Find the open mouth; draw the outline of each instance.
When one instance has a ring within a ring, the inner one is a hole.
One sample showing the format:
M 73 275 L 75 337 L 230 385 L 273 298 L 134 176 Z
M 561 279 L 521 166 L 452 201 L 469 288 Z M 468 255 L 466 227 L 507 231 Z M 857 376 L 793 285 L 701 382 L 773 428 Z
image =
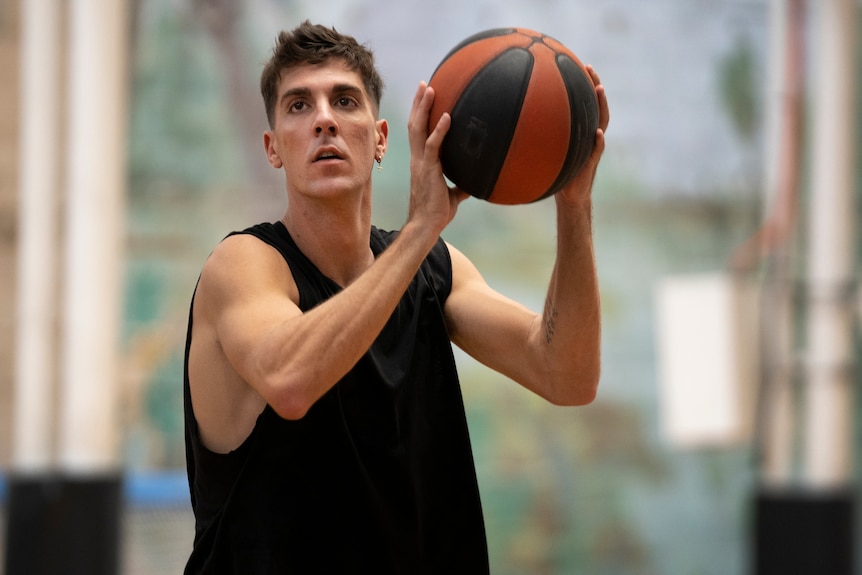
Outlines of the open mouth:
M 317 155 L 314 161 L 316 162 L 321 161 L 339 159 L 343 159 L 339 154 L 333 151 L 324 151 Z

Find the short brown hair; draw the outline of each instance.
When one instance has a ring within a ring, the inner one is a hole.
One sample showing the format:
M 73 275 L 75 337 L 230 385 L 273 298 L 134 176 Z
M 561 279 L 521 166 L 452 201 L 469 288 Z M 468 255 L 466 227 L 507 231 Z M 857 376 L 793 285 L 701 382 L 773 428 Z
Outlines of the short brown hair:
M 380 75 L 375 66 L 373 53 L 367 46 L 360 44 L 352 37 L 338 32 L 333 28 L 312 24 L 307 19 L 290 32 L 283 31 L 278 34 L 271 58 L 265 64 L 261 77 L 260 85 L 269 124 L 273 128 L 281 73 L 286 69 L 305 64 L 320 64 L 332 59 L 342 59 L 350 69 L 356 71 L 362 78 L 365 88 L 378 110 L 380 105 L 384 84 Z

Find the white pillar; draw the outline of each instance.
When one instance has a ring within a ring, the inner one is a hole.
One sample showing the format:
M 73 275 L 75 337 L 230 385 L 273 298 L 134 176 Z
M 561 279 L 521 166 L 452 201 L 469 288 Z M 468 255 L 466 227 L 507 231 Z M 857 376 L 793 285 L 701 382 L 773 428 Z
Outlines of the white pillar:
M 814 65 L 813 99 L 812 184 L 810 188 L 808 272 L 810 296 L 808 300 L 808 376 L 804 441 L 805 455 L 804 481 L 812 487 L 828 487 L 847 486 L 852 471 L 853 385 L 851 369 L 853 361 L 852 338 L 853 326 L 849 292 L 854 275 L 855 245 L 854 173 L 856 169 L 855 140 L 856 30 L 858 18 L 857 0 L 819 0 L 815 5 L 817 24 Z
M 125 0 L 75 0 L 70 2 L 69 118 L 67 151 L 68 169 L 63 344 L 60 465 L 64 471 L 73 473 L 116 470 L 119 464 L 120 432 L 118 418 L 117 359 L 121 305 L 125 172 L 127 20 Z
M 803 0 L 772 0 L 770 10 L 770 34 L 769 81 L 767 93 L 767 135 L 765 187 L 765 203 L 767 207 L 767 226 L 773 226 L 778 240 L 770 241 L 767 246 L 768 268 L 764 296 L 761 301 L 761 341 L 765 391 L 763 401 L 761 480 L 770 487 L 787 485 L 792 481 L 794 446 L 794 355 L 793 286 L 791 258 L 800 190 L 801 128 L 803 89 L 805 74 L 805 4 Z
M 56 295 L 58 232 L 59 141 L 57 128 L 60 124 L 60 66 L 61 8 L 59 0 L 28 0 L 22 3 L 21 40 L 21 90 L 19 228 L 17 274 L 16 361 L 13 423 L 12 468 L 23 474 L 44 473 L 52 466 L 54 454 L 54 401 L 56 360 L 55 329 L 57 316 Z

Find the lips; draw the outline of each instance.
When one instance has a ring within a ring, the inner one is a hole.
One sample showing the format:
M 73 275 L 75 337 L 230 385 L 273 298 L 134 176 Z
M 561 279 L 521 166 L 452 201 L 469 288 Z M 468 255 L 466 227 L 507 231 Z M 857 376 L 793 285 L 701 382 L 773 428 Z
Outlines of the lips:
M 322 149 L 316 154 L 314 158 L 314 162 L 329 160 L 340 159 L 344 159 L 337 149 Z

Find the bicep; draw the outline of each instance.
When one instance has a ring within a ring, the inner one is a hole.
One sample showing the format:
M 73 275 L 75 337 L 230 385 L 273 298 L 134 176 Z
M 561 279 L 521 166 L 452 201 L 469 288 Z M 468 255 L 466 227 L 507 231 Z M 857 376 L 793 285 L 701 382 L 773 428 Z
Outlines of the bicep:
M 476 360 L 528 387 L 529 375 L 535 371 L 534 355 L 529 352 L 541 318 L 525 306 L 501 294 L 489 286 L 479 272 L 466 256 L 449 246 L 452 262 L 452 290 L 444 307 L 452 341 Z
M 229 238 L 220 244 L 204 266 L 196 298 L 201 300 L 202 313 L 225 357 L 240 377 L 259 392 L 264 393 L 261 358 L 267 356 L 265 349 L 268 334 L 278 326 L 302 313 L 296 304 L 295 285 L 288 267 L 281 256 L 274 249 L 251 236 L 242 235 Z

